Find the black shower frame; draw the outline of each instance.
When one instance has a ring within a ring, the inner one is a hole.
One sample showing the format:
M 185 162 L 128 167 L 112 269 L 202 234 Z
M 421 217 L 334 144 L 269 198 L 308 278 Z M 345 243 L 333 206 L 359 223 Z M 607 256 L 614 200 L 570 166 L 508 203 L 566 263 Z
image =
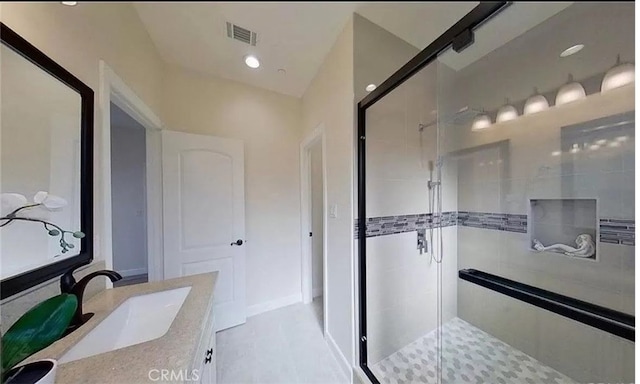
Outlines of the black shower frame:
M 358 208 L 359 280 L 358 284 L 359 298 L 359 366 L 373 383 L 379 384 L 379 381 L 367 365 L 366 272 L 366 196 L 365 192 L 366 182 L 365 164 L 366 110 L 403 83 L 423 68 L 435 60 L 439 54 L 452 46 L 455 50 L 460 51 L 473 43 L 473 30 L 497 14 L 512 3 L 510 2 L 481 2 L 461 19 L 393 74 L 357 104 L 358 178 Z

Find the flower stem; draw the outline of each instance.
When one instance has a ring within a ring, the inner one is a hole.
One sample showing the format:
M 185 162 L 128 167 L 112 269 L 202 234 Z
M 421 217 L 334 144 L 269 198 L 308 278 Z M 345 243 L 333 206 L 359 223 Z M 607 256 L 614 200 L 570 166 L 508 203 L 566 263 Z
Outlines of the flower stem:
M 37 222 L 42 223 L 47 231 L 51 230 L 47 226 L 51 226 L 59 231 L 60 241 L 60 245 L 64 254 L 70 249 L 72 244 L 67 242 L 65 238 L 65 233 L 71 233 L 70 231 L 66 231 L 57 225 L 40 219 L 29 218 L 25 217 L 11 217 L 11 214 L 8 215 L 0 218 L 0 220 L 8 220 L 4 223 L 0 224 L 0 228 L 5 226 L 14 221 L 22 221 Z M 14 213 L 18 211 L 17 209 Z

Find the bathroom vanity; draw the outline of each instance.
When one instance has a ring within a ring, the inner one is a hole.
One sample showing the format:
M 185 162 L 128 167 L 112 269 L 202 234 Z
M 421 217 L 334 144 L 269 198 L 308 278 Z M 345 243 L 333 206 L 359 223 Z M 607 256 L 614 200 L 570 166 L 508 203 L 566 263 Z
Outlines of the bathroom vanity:
M 70 334 L 29 358 L 26 362 L 42 359 L 57 359 L 59 364 L 55 383 L 142 383 L 146 382 L 197 383 L 216 383 L 215 315 L 213 311 L 214 288 L 219 273 L 215 272 L 106 290 L 85 303 L 85 311 L 96 313 L 89 321 Z

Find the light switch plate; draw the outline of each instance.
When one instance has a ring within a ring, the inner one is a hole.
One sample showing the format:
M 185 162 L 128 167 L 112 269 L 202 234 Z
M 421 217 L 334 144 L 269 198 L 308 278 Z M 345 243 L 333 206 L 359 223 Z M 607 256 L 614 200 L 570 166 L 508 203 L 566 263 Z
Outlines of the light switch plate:
M 331 204 L 329 208 L 329 217 L 332 218 L 337 218 L 338 216 L 338 208 L 337 204 Z

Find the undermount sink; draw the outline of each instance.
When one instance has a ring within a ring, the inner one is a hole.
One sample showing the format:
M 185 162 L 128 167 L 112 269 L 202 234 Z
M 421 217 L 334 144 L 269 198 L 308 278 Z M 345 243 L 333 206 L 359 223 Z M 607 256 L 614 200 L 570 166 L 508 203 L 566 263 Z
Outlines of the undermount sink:
M 59 362 L 64 363 L 127 347 L 133 345 L 156 339 L 166 334 L 190 291 L 192 287 L 184 287 L 175 289 L 131 297 L 120 305 L 67 352 L 62 357 Z

